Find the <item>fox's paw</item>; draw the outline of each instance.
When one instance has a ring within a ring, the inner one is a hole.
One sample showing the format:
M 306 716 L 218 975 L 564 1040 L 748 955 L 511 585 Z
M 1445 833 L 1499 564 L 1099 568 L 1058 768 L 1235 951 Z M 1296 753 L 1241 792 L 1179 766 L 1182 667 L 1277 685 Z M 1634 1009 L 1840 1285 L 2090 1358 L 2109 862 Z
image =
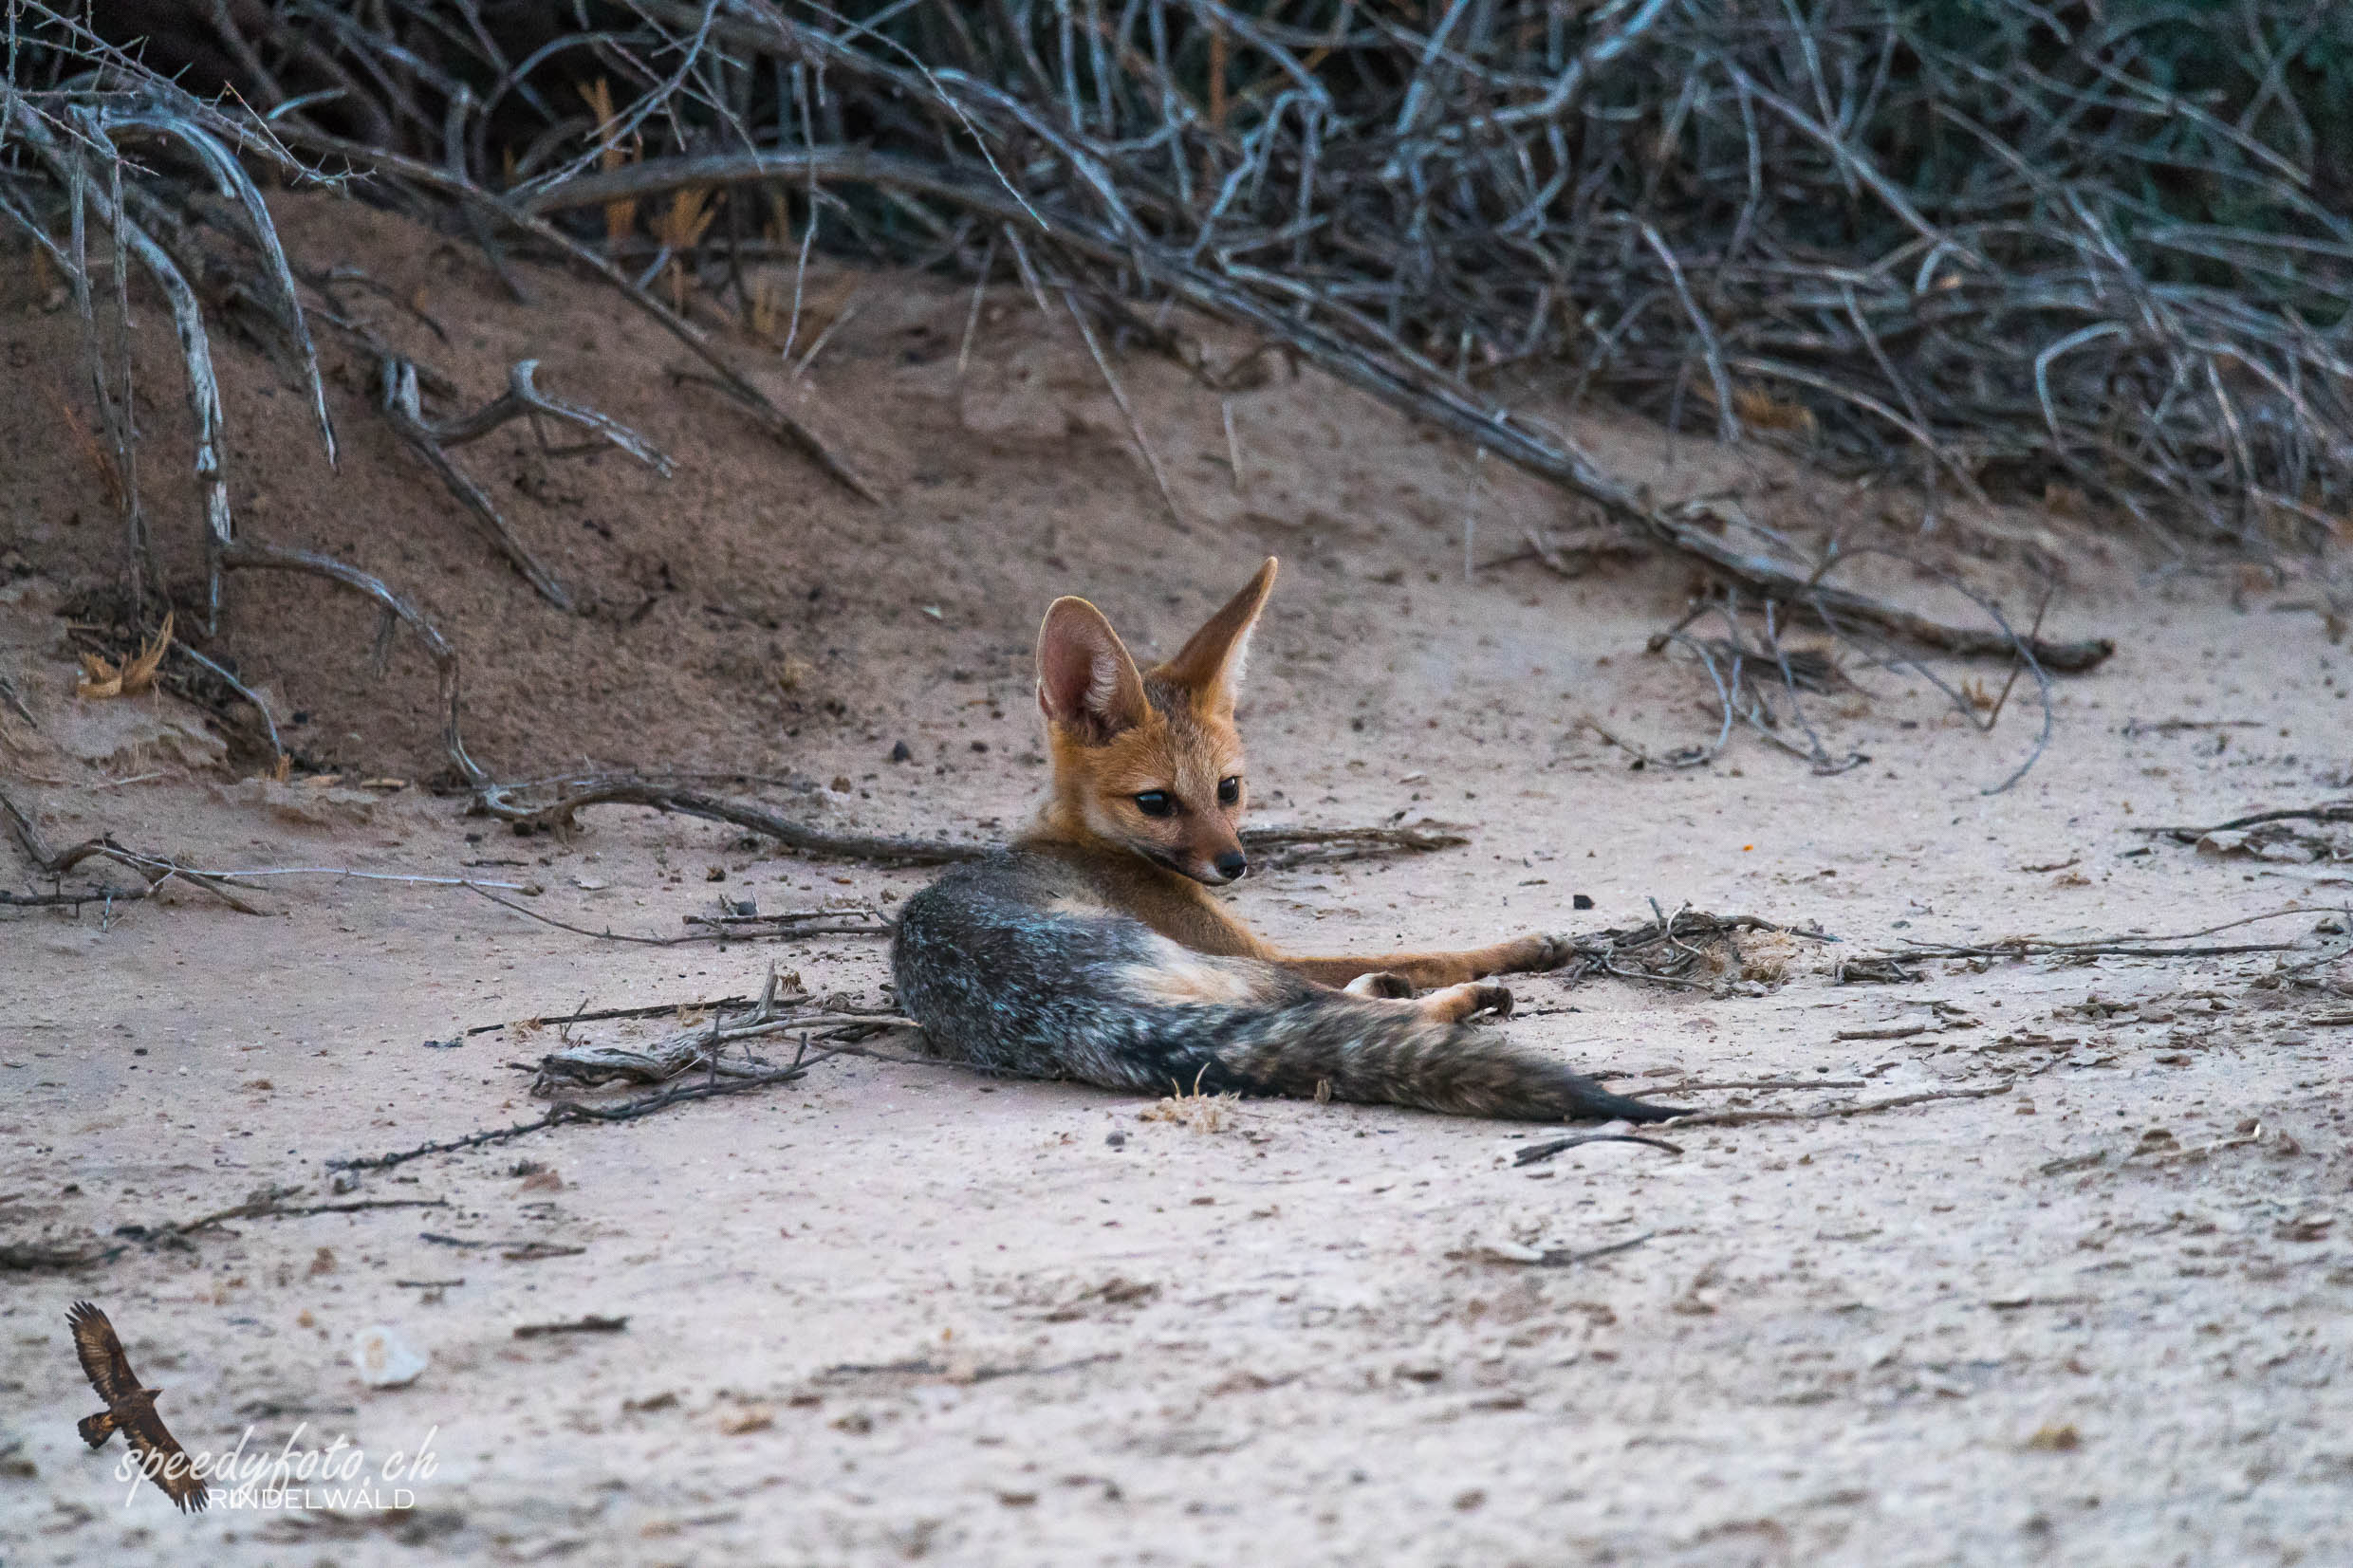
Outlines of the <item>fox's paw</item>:
M 1575 938 L 1564 933 L 1529 935 L 1511 944 L 1511 961 L 1505 972 L 1542 972 L 1558 968 L 1571 961 L 1579 951 Z
M 1431 992 L 1417 1004 L 1426 1018 L 1442 1023 L 1460 1023 L 1484 1014 L 1497 1019 L 1508 1018 L 1513 1010 L 1513 997 L 1508 988 L 1498 985 L 1473 982 L 1447 987 Z
M 1361 997 L 1396 1000 L 1410 999 L 1415 992 L 1411 982 L 1403 976 L 1387 971 L 1376 971 L 1360 975 L 1343 987 L 1345 993 Z
M 1499 985 L 1477 983 L 1463 987 L 1468 993 L 1472 1005 L 1467 1017 L 1488 1014 L 1497 1019 L 1509 1018 L 1514 1010 L 1514 997 L 1507 987 Z

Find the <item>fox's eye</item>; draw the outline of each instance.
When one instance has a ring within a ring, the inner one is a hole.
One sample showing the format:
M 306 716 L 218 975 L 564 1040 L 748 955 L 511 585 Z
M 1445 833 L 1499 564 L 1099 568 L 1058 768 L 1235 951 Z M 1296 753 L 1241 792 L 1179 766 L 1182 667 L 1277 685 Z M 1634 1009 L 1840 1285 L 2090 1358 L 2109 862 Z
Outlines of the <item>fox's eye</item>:
M 1223 778 L 1217 787 L 1217 799 L 1222 805 L 1232 805 L 1238 802 L 1241 791 L 1241 781 L 1238 776 Z
M 1152 790 L 1137 794 L 1134 799 L 1139 809 L 1147 817 L 1165 818 L 1173 815 L 1175 810 L 1175 800 L 1167 791 Z

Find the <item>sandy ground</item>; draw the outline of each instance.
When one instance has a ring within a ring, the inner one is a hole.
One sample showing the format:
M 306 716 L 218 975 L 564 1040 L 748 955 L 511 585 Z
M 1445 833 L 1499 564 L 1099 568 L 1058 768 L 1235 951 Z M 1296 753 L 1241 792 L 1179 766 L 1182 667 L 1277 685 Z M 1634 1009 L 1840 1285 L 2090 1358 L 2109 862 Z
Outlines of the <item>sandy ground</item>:
M 535 306 L 502 302 L 466 252 L 324 201 L 287 204 L 290 242 L 311 266 L 362 259 L 450 340 L 377 302 L 376 320 L 484 398 L 530 353 L 549 388 L 635 422 L 680 461 L 667 482 L 609 458 L 543 470 L 505 434 L 463 456 L 592 613 L 566 618 L 531 597 L 365 409 L 365 360 L 330 346 L 345 457 L 329 476 L 283 378 L 250 346 L 223 343 L 233 494 L 251 532 L 346 556 L 414 592 L 465 656 L 470 742 L 502 777 L 592 764 L 732 771 L 769 802 L 833 825 L 985 839 L 1017 819 L 1040 783 L 1027 657 L 1038 613 L 1059 592 L 1093 597 L 1142 651 L 1167 651 L 1269 550 L 1286 558 L 1242 714 L 1263 821 L 1462 822 L 1467 849 L 1251 878 L 1236 906 L 1294 948 L 1369 950 L 1634 923 L 1657 902 L 1821 925 L 1836 944 L 1751 939 L 1743 968 L 1688 993 L 1524 977 L 1511 1031 L 1644 1091 L 1763 1079 L 1805 1088 L 1687 1090 L 1710 1109 L 1808 1109 L 1953 1088 L 2003 1091 L 1837 1120 L 1669 1130 L 1681 1153 L 1605 1142 L 1516 1168 L 1532 1130 L 1343 1105 L 1251 1102 L 1191 1123 L 1103 1092 L 843 1058 L 782 1089 L 417 1161 L 334 1193 L 326 1164 L 530 1117 L 528 1067 L 555 1030 L 463 1031 L 543 1014 L 743 994 L 775 963 L 815 991 L 879 996 L 884 960 L 871 939 L 644 948 L 566 934 L 448 886 L 305 876 L 268 878 L 250 916 L 189 890 L 142 906 L 0 913 L 0 1242 L 68 1242 L 191 1218 L 281 1186 L 299 1203 L 432 1203 L 232 1222 L 81 1270 L 0 1275 L 0 1558 L 10 1563 L 743 1562 L 2313 1563 L 2353 1561 L 2346 1115 L 2353 968 L 2319 959 L 2353 867 L 2199 853 L 2136 829 L 2325 800 L 2353 786 L 2353 656 L 2266 599 L 2025 514 L 1949 515 L 1922 544 L 1916 506 L 1584 413 L 1578 438 L 1669 496 L 1729 492 L 1774 526 L 1914 547 L 2030 609 L 2030 567 L 2065 569 L 2050 629 L 2118 636 L 2117 658 L 2058 687 L 2048 754 L 2006 794 L 2037 724 L 2018 692 L 1990 737 L 1947 717 L 1917 676 L 1855 668 L 1869 689 L 1814 705 L 1829 747 L 1871 761 L 1829 779 L 1744 735 L 1705 769 L 1631 769 L 1578 718 L 1664 747 L 1714 733 L 1705 676 L 1643 648 L 1682 608 L 1686 573 L 1641 560 L 1566 582 L 1528 562 L 1463 575 L 1536 527 L 1577 524 L 1559 501 L 1308 376 L 1235 396 L 1245 484 L 1235 486 L 1217 399 L 1141 353 L 1120 363 L 1189 521 L 1171 526 L 1084 351 L 997 296 L 959 374 L 964 295 L 906 279 L 824 275 L 821 309 L 864 302 L 792 397 L 885 494 L 859 504 L 662 368 L 674 353 L 588 288 L 534 273 Z M 301 766 L 282 786 L 172 700 L 76 701 L 61 616 L 111 576 L 115 525 L 56 409 L 80 394 L 72 319 L 16 267 L 3 288 L 0 660 L 31 717 L 0 704 L 0 775 L 57 844 L 102 833 L 210 866 L 487 878 L 558 919 L 666 936 L 724 895 L 775 908 L 902 900 L 922 876 L 777 855 L 715 826 L 605 809 L 571 839 L 514 838 L 439 795 L 430 673 L 403 638 L 377 679 L 368 619 L 313 584 L 233 581 L 224 652 L 277 707 Z M 103 1303 L 189 1448 L 362 1448 L 365 1480 L 431 1438 L 410 1508 L 173 1511 L 74 1438 L 87 1410 L 63 1318 L 79 1296 Z M 1911 985 L 1834 986 L 1836 959 L 1902 942 L 2182 931 L 2291 909 L 2223 940 L 2301 940 L 2295 952 L 2165 961 L 1928 963 Z M 191 562 L 168 336 L 141 318 L 151 500 L 176 563 Z M 382 1323 L 431 1359 L 406 1388 L 364 1387 L 350 1344 Z M 517 1338 L 517 1326 L 625 1315 L 625 1332 Z

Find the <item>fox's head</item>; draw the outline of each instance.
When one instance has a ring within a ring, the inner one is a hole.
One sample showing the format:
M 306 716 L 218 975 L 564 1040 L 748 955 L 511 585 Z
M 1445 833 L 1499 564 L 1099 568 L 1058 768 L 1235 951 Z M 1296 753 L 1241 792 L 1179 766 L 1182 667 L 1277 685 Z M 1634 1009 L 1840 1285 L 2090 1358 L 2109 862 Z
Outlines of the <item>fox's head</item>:
M 1232 716 L 1251 631 L 1275 581 L 1278 562 L 1269 557 L 1248 584 L 1204 624 L 1171 660 L 1140 672 L 1102 612 L 1083 599 L 1063 597 L 1050 606 L 1039 633 L 1037 691 L 1046 722 L 1053 772 L 1048 816 L 1064 830 L 1111 841 L 1201 883 L 1219 885 L 1240 878 L 1249 867 L 1237 832 L 1248 797 L 1242 747 Z

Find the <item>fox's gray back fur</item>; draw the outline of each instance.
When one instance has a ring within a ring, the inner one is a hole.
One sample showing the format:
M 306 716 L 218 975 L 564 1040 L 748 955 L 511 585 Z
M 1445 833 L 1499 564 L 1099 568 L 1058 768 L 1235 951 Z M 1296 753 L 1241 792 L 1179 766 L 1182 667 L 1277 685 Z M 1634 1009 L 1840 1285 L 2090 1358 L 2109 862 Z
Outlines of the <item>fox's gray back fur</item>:
M 1272 962 L 1198 954 L 1102 905 L 1080 865 L 1044 850 L 1014 848 L 955 869 L 907 902 L 893 946 L 894 975 L 900 1003 L 939 1055 L 1023 1075 L 1076 1079 L 1105 1087 L 1148 1093 L 1240 1093 L 1392 1103 L 1459 1115 L 1543 1121 L 1600 1117 L 1655 1120 L 1676 1113 L 1615 1095 L 1489 1028 L 1431 1021 L 1396 1003 L 1358 997 L 1315 985 Z M 1169 1000 L 1171 989 L 1187 987 L 1212 1000 Z

